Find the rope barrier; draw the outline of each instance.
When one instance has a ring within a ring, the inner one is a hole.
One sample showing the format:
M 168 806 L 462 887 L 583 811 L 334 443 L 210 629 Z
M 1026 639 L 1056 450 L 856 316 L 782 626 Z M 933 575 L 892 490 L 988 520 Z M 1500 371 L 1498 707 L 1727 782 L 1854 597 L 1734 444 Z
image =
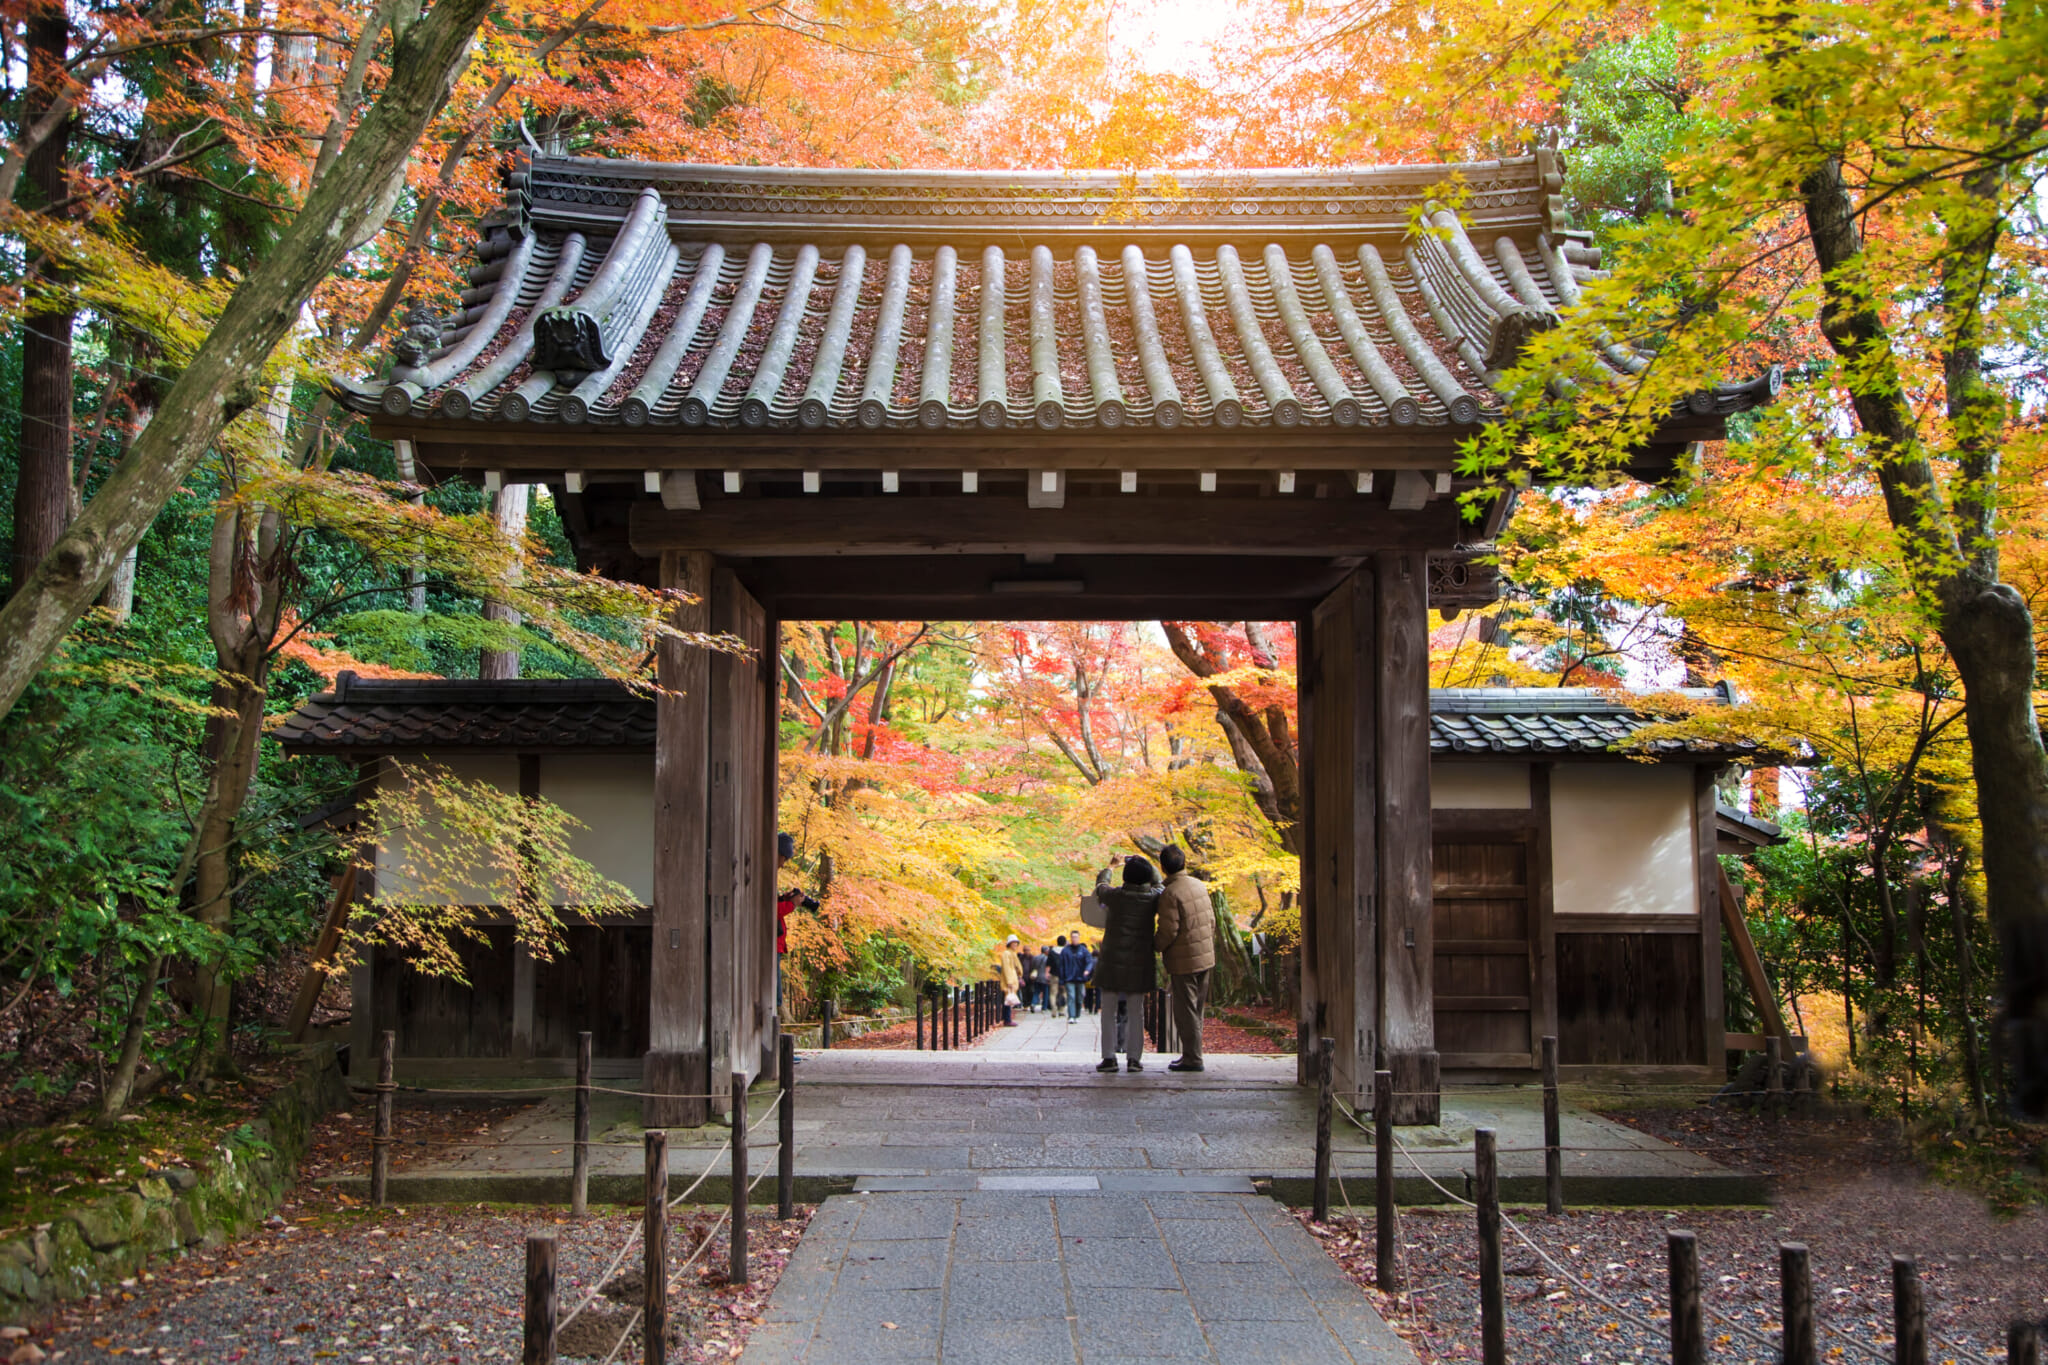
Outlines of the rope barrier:
M 1502 1209 L 1501 1222 L 1565 1282 L 1655 1336 L 1669 1340 L 1669 1330 L 1639 1316 L 1581 1280 L 1536 1243 L 1513 1217 Z M 1719 1324 L 1775 1355 L 1781 1348 L 1781 1342 L 1755 1330 L 1721 1312 L 1703 1295 L 1700 1300 L 1703 1311 Z M 1425 1170 L 1395 1134 L 1394 1146 L 1418 1173 L 1448 1199 L 1471 1209 L 1477 1204 L 1452 1192 Z M 1890 1365 L 1890 1358 L 1832 1323 L 1816 1312 L 1813 1318 L 1820 1326 L 1883 1365 Z M 1930 1334 L 1930 1345 L 1975 1365 L 1994 1365 L 1989 1359 L 1970 1349 Z M 1335 1105 L 1349 1122 L 1368 1134 L 1373 1133 L 1351 1107 L 1338 1100 Z M 1541 1152 L 1543 1148 L 1525 1149 L 1498 1149 Z M 1403 1269 L 1407 1270 L 1404 1246 Z M 1347 1194 L 1343 1204 L 1351 1207 Z

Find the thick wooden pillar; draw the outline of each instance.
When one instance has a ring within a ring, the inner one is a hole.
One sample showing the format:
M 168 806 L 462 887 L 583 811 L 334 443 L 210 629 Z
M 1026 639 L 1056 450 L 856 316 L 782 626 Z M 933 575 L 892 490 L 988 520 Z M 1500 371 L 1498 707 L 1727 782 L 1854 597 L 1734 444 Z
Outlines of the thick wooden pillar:
M 1304 671 L 1311 680 L 1313 726 L 1309 822 L 1312 875 L 1303 879 L 1310 902 L 1304 909 L 1304 996 L 1312 982 L 1316 1000 L 1309 1023 L 1309 1046 L 1324 1035 L 1334 1040 L 1335 1087 L 1355 1104 L 1363 1102 L 1379 1048 L 1379 998 L 1375 872 L 1380 838 L 1376 801 L 1375 722 L 1378 681 L 1375 660 L 1374 573 L 1360 568 L 1318 605 L 1312 623 L 1312 666 Z
M 780 684 L 779 660 L 780 624 L 775 618 L 763 614 L 763 646 L 759 652 L 757 684 L 761 695 L 761 714 L 755 742 L 759 749 L 759 789 L 753 794 L 760 812 L 757 889 L 761 940 L 752 960 L 756 991 L 755 1022 L 761 1050 L 759 1076 L 780 1081 L 781 1053 L 777 1006 L 776 899 L 779 888 L 776 867 L 779 822 Z
M 729 1111 L 732 1075 L 754 1076 L 759 1070 L 760 953 L 773 953 L 772 856 L 764 862 L 763 850 L 772 847 L 772 830 L 764 841 L 762 715 L 766 704 L 761 657 L 770 650 L 764 611 L 729 570 L 719 569 L 711 575 L 711 629 L 738 638 L 755 651 L 750 657 L 719 653 L 710 660 L 709 804 L 708 823 L 709 1036 L 712 1104 L 715 1112 Z
M 667 639 L 656 647 L 661 694 L 657 700 L 654 884 L 651 944 L 649 1049 L 643 1061 L 643 1090 L 668 1098 L 642 1099 L 643 1124 L 651 1128 L 699 1126 L 708 1120 L 710 1088 L 707 977 L 707 866 L 710 687 L 710 655 Z M 682 630 L 707 631 L 710 625 L 711 555 L 700 551 L 664 551 L 661 562 L 661 587 L 686 591 L 697 600 L 675 608 L 674 621 Z
M 1432 821 L 1429 773 L 1429 724 L 1426 555 L 1420 552 L 1393 552 L 1375 556 L 1376 738 L 1379 874 L 1378 922 L 1381 1048 L 1393 1077 L 1395 1123 L 1407 1125 L 1437 1123 L 1440 1115 L 1440 1070 L 1434 1035 L 1432 899 Z

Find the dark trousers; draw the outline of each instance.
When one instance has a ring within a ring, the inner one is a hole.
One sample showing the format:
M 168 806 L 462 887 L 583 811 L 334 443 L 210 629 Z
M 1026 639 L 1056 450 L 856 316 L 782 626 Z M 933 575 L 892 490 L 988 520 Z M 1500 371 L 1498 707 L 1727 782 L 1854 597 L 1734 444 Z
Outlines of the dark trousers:
M 1201 1029 L 1210 969 L 1205 969 L 1196 973 L 1170 975 L 1170 995 L 1174 1027 L 1179 1037 L 1182 1060 L 1199 1063 L 1203 1060 Z

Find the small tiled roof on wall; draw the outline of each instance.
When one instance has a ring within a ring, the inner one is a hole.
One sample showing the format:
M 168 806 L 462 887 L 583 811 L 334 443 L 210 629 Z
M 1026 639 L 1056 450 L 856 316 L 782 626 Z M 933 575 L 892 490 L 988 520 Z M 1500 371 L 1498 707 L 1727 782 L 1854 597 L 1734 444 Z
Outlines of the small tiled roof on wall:
M 363 755 L 461 750 L 496 753 L 582 752 L 605 751 L 652 752 L 655 740 L 655 708 L 652 700 L 611 681 L 552 680 L 474 681 L 367 680 L 345 671 L 338 676 L 334 691 L 313 696 L 270 730 L 287 752 Z
M 1440 688 L 1431 690 L 1431 752 L 1433 757 L 1476 756 L 1535 758 L 1571 756 L 1646 756 L 1724 760 L 1745 757 L 1758 751 L 1754 743 L 1664 739 L 1620 750 L 1642 728 L 1676 718 L 1642 709 L 1654 697 L 1680 697 L 1693 704 L 1730 705 L 1734 697 L 1726 683 L 1710 688 L 1672 689 L 1650 694 L 1618 693 L 1598 688 Z
M 362 755 L 458 750 L 494 753 L 587 752 L 651 752 L 655 742 L 655 706 L 652 698 L 612 681 L 467 681 L 367 680 L 343 671 L 333 692 L 311 697 L 270 732 L 288 752 Z M 1638 754 L 1707 761 L 1747 757 L 1755 746 L 1668 740 L 1627 752 L 1612 748 L 1661 718 L 1637 709 L 1645 698 L 1598 689 L 1477 688 L 1431 690 L 1431 751 L 1433 756 L 1557 757 Z M 1729 704 L 1726 686 L 1676 692 L 1694 703 Z
M 1599 270 L 1599 252 L 1564 220 L 1560 163 L 1549 153 L 1463 165 L 1122 177 L 1113 173 L 864 171 L 713 166 L 545 156 L 515 165 L 505 206 L 488 216 L 456 315 L 409 317 L 388 375 L 338 385 L 349 408 L 426 428 L 443 420 L 676 433 L 693 429 L 909 429 L 1467 426 L 1497 410 L 1496 378 Z M 1754 407 L 1776 391 L 1776 374 L 1697 393 L 1688 410 L 1704 418 Z M 1617 375 L 1642 369 L 1644 357 L 1615 344 L 1601 358 Z M 1457 186 L 1458 211 L 1433 199 Z

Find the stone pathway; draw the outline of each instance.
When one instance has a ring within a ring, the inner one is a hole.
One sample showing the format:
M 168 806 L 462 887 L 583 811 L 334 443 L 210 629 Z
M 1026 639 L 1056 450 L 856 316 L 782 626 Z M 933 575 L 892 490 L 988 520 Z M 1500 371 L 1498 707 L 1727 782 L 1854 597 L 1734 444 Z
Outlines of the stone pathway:
M 849 1365 L 893 1361 L 1111 1364 L 1138 1359 L 1316 1365 L 1413 1365 L 1415 1356 L 1382 1322 L 1361 1293 L 1284 1208 L 1262 1196 L 1163 1192 L 1065 1192 L 1058 1177 L 1013 1177 L 1016 1186 L 951 1194 L 868 1193 L 834 1197 L 816 1214 L 741 1359 L 749 1365 Z
M 1100 1059 L 1100 1015 L 1082 1012 L 1076 1021 L 1069 1023 L 1062 1008 L 1050 1013 L 1028 1013 L 1020 1007 L 1014 1013 L 1016 1028 L 993 1028 L 974 1043 L 973 1050 L 992 1053 L 1021 1053 L 1071 1055 L 1076 1058 Z M 1162 1066 L 1173 1057 L 1159 1057 Z M 1153 1054 L 1145 1054 L 1148 1067 Z

